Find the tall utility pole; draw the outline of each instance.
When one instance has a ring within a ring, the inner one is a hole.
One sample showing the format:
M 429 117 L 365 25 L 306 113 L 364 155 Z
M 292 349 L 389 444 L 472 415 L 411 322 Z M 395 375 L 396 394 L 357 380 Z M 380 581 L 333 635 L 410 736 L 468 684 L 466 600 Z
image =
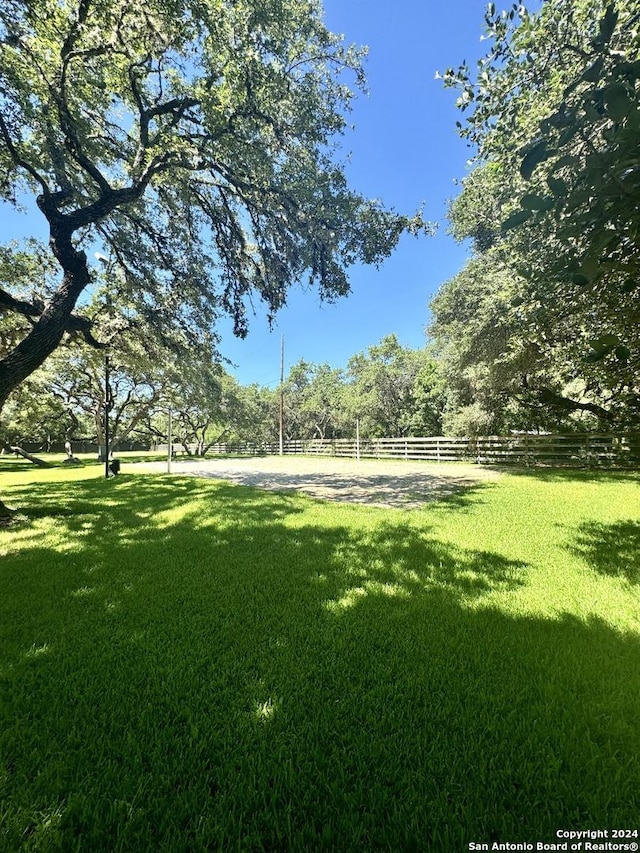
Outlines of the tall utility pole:
M 281 341 L 281 352 L 280 375 L 280 389 L 279 412 L 279 455 L 282 456 L 284 452 L 284 334 L 282 334 Z

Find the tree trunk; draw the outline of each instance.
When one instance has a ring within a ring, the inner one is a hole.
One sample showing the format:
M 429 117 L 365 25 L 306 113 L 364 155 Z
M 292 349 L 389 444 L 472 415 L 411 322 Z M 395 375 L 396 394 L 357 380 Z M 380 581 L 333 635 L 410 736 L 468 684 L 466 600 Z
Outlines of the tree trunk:
M 40 467 L 51 467 L 50 463 L 45 461 L 26 452 L 19 447 L 15 446 L 11 446 L 11 451 L 18 455 L 28 460 L 34 464 Z
M 562 411 L 587 411 L 595 415 L 603 422 L 608 425 L 615 420 L 615 415 L 611 412 L 596 404 L 592 403 L 582 403 L 569 398 L 565 397 L 549 388 L 544 387 L 539 389 L 538 396 L 543 405 L 549 405 L 557 408 Z
M 0 527 L 8 525 L 13 519 L 15 515 L 15 511 L 6 506 L 0 498 Z
M 64 270 L 64 277 L 62 283 L 29 333 L 4 359 L 0 360 L 0 408 L 10 394 L 21 382 L 35 371 L 58 346 L 65 332 L 70 316 L 81 293 L 90 281 L 85 252 L 76 251 L 72 244 L 70 233 L 55 239 L 52 232 L 50 243 L 54 254 Z
M 0 361 L 0 411 L 13 390 L 37 369 L 58 346 L 63 337 L 78 299 L 91 280 L 86 254 L 73 246 L 72 235 L 78 230 L 101 220 L 119 206 L 139 198 L 146 188 L 147 181 L 138 183 L 135 187 L 104 194 L 101 200 L 71 215 L 60 213 L 56 206 L 57 194 L 46 193 L 35 199 L 50 225 L 49 245 L 63 272 L 62 282 L 25 338 Z M 7 519 L 10 513 L 5 504 L 0 501 L 0 518 Z

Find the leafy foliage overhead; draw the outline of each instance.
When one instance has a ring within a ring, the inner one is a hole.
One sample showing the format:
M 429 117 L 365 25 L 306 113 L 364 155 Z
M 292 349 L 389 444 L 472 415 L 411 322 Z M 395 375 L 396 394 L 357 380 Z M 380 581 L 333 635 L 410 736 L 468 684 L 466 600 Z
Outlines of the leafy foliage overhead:
M 347 83 L 363 84 L 362 51 L 346 46 L 323 25 L 321 5 L 313 0 L 157 0 L 135 5 L 124 0 L 6 0 L 0 9 L 0 195 L 17 206 L 26 193 L 34 196 L 50 230 L 49 250 L 58 271 L 57 285 L 42 297 L 37 279 L 28 283 L 31 296 L 13 294 L 5 277 L 0 294 L 0 309 L 33 317 L 29 333 L 0 363 L 0 401 L 50 354 L 73 324 L 85 322 L 73 309 L 93 278 L 86 250 L 102 249 L 119 268 L 121 282 L 149 323 L 180 325 L 187 331 L 208 330 L 223 311 L 232 315 L 237 335 L 247 334 L 247 302 L 254 292 L 275 312 L 285 301 L 288 288 L 306 274 L 328 300 L 348 293 L 347 267 L 355 262 L 378 263 L 392 251 L 402 231 L 423 228 L 422 220 L 395 214 L 351 191 L 335 156 L 335 141 L 344 131 L 352 93 Z
M 486 14 L 487 32 L 493 43 L 490 53 L 479 62 L 475 77 L 466 65 L 445 72 L 445 83 L 462 89 L 458 103 L 463 111 L 471 110 L 465 124 L 458 122 L 461 134 L 477 147 L 479 160 L 500 163 L 503 187 L 518 203 L 503 217 L 503 234 L 529 223 L 522 233 L 521 242 L 530 242 L 536 232 L 544 237 L 534 242 L 539 261 L 529 264 L 528 275 L 538 280 L 551 275 L 561 281 L 592 289 L 596 300 L 603 283 L 625 295 L 640 286 L 640 11 L 635 3 L 610 2 L 606 7 L 600 0 L 550 0 L 533 16 L 521 4 L 507 12 L 497 13 L 492 3 Z M 621 345 L 615 354 L 622 359 L 629 356 Z
M 637 4 L 591 0 L 546 0 L 535 15 L 519 4 L 499 13 L 491 3 L 484 18 L 490 49 L 473 71 L 465 64 L 444 73 L 445 84 L 459 89 L 458 105 L 467 117 L 458 123 L 460 134 L 476 148 L 475 167 L 463 181 L 462 193 L 451 205 L 452 230 L 457 239 L 472 238 L 475 252 L 486 256 L 483 265 L 469 266 L 463 276 L 469 286 L 482 289 L 478 276 L 501 284 L 497 291 L 483 295 L 483 309 L 510 333 L 495 361 L 487 360 L 488 348 L 481 339 L 479 347 L 468 349 L 469 335 L 458 337 L 443 311 L 444 301 L 437 303 L 436 327 L 450 355 L 461 346 L 469 365 L 487 364 L 493 390 L 540 411 L 539 426 L 571 413 L 596 415 L 600 425 L 637 426 L 640 422 L 640 338 L 640 67 L 640 9 Z M 460 359 L 448 357 L 449 372 Z M 464 377 L 457 375 L 453 384 L 464 384 Z

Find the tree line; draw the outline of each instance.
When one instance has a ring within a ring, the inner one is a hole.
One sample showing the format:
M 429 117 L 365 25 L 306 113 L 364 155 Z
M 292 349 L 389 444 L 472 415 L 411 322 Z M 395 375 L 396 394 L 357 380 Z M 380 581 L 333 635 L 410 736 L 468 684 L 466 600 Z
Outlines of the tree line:
M 105 413 L 108 409 L 113 450 L 134 439 L 149 446 L 167 441 L 168 415 L 171 410 L 173 441 L 190 452 L 204 454 L 214 443 L 277 443 L 280 426 L 280 400 L 282 395 L 285 440 L 354 437 L 357 421 L 362 437 L 437 434 L 441 432 L 443 395 L 436 364 L 429 350 L 404 347 L 391 335 L 351 358 L 343 369 L 301 360 L 291 367 L 282 385 L 275 388 L 240 384 L 216 359 L 194 361 L 188 352 L 180 360 L 172 350 L 131 336 L 118 336 L 111 347 L 108 389 L 106 384 L 104 355 L 90 348 L 62 347 L 11 396 L 5 407 L 0 438 L 6 444 L 35 443 L 44 448 L 53 444 L 82 439 L 104 445 Z
M 456 349 L 450 348 L 448 334 L 455 334 L 454 319 L 444 335 L 437 334 L 423 349 L 403 346 L 393 334 L 351 357 L 343 368 L 301 360 L 291 366 L 281 386 L 241 385 L 218 359 L 203 354 L 195 361 L 190 350 L 177 357 L 175 350 L 151 338 L 118 334 L 110 349 L 109 387 L 105 383 L 105 356 L 90 347 L 63 346 L 9 398 L 4 410 L 0 439 L 5 445 L 34 443 L 44 450 L 53 443 L 82 440 L 104 445 L 105 410 L 109 412 L 110 444 L 114 452 L 132 440 L 149 447 L 167 442 L 170 410 L 174 445 L 191 454 L 204 455 L 215 444 L 278 444 L 281 398 L 283 406 L 283 435 L 285 440 L 354 438 L 357 430 L 363 438 L 444 435 L 475 435 L 530 431 L 593 431 L 603 427 L 600 417 L 590 407 L 576 408 L 523 404 L 518 393 L 511 398 L 508 386 L 487 375 L 469 361 L 462 385 L 455 381 L 464 347 L 474 334 L 492 335 L 495 342 L 505 342 L 504 331 L 490 318 L 478 312 L 475 327 L 457 326 Z M 444 324 L 442 304 L 450 297 L 451 282 L 446 284 L 434 300 L 434 331 L 438 323 Z M 461 392 L 475 388 L 476 399 Z

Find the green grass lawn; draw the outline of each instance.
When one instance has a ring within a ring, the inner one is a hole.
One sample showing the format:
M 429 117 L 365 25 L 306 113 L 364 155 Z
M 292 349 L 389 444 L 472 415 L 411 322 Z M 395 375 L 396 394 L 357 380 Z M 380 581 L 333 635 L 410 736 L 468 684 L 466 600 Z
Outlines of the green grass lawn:
M 204 480 L 128 473 L 106 482 L 96 468 L 36 470 L 8 461 L 0 475 L 0 493 L 8 503 L 23 507 L 29 519 L 0 533 L 0 847 L 1 851 L 262 851 L 468 851 L 470 842 L 557 840 L 557 829 L 637 828 L 640 811 L 640 478 L 634 473 L 535 472 L 510 475 L 420 510 L 390 510 L 331 503 Z

